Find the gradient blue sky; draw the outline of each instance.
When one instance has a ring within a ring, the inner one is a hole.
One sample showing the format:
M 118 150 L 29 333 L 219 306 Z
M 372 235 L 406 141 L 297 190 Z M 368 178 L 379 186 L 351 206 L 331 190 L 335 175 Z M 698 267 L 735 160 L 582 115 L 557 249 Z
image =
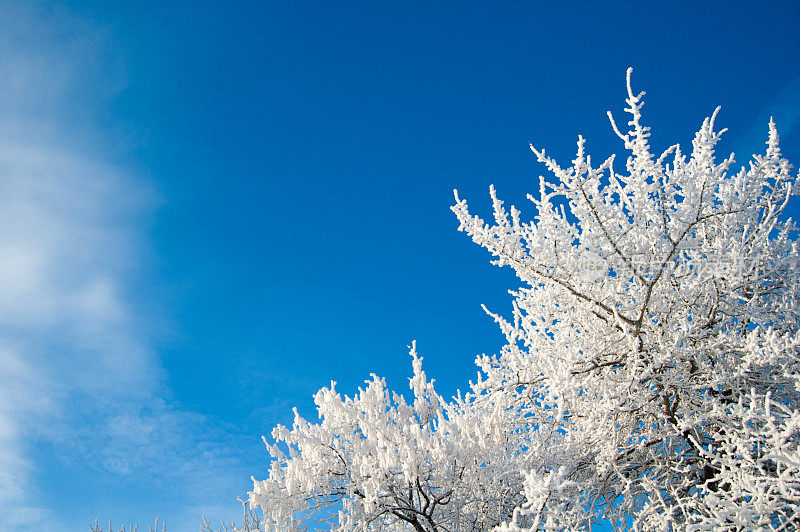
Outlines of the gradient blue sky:
M 634 89 L 647 91 L 645 114 L 658 149 L 677 141 L 687 146 L 703 118 L 722 105 L 719 124 L 730 129 L 722 149 L 744 156 L 763 149 L 769 116 L 774 114 L 787 156 L 800 161 L 800 4 L 789 0 L 766 2 L 304 2 L 0 2 L 0 530 L 86 530 L 93 517 L 145 524 L 159 514 L 173 532 L 197 530 L 201 516 L 235 518 L 252 475 L 263 479 L 269 461 L 259 437 L 291 419 L 291 406 L 313 417 L 312 393 L 335 378 L 342 391 L 352 391 L 373 371 L 405 391 L 410 367 L 406 346 L 415 338 L 429 373 L 449 395 L 475 377 L 474 356 L 498 351 L 504 340 L 479 305 L 507 313 L 514 276 L 488 265 L 488 257 L 460 234 L 450 209 L 454 187 L 480 212 L 488 212 L 488 185 L 529 214 L 524 197 L 543 171 L 527 148 L 529 140 L 564 159 L 572 157 L 579 132 L 589 139 L 589 151 L 603 157 L 622 148 L 606 122 L 607 108 L 622 116 L 625 68 L 634 66 Z

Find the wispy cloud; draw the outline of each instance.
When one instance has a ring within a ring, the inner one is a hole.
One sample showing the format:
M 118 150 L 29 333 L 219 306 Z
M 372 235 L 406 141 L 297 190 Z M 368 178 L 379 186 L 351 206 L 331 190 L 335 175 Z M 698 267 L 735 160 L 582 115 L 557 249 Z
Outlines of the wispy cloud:
M 0 528 L 12 530 L 43 529 L 54 524 L 53 516 L 30 495 L 36 491 L 32 481 L 33 464 L 26 458 L 26 433 L 28 428 L 22 420 L 29 417 L 36 417 L 51 407 L 50 398 L 44 397 L 36 391 L 36 375 L 20 352 L 3 342 L 0 348 Z
M 770 118 L 774 118 L 783 146 L 797 138 L 800 127 L 800 75 L 796 77 L 777 93 L 771 102 L 767 104 L 750 127 L 734 139 L 733 147 L 739 161 L 746 162 L 752 153 L 763 153 L 766 148 L 765 144 L 768 138 L 768 125 Z
M 144 255 L 146 220 L 156 200 L 146 183 L 76 137 L 102 136 L 89 121 L 76 125 L 67 120 L 76 113 L 69 95 L 82 86 L 95 82 L 84 78 L 85 65 L 96 59 L 109 32 L 73 15 L 19 5 L 5 10 L 0 25 L 0 78 L 7 81 L 0 88 L 0 242 L 0 530 L 68 529 L 86 525 L 79 509 L 69 515 L 54 510 L 49 499 L 69 500 L 56 483 L 42 481 L 47 475 L 36 448 L 53 449 L 53 458 L 74 467 L 76 474 L 92 475 L 161 491 L 174 520 L 184 519 L 232 484 L 229 471 L 236 470 L 237 458 L 226 450 L 226 433 L 211 429 L 203 417 L 170 404 L 164 371 L 148 337 L 149 325 L 131 297 L 133 281 L 142 273 L 136 266 Z M 199 514 L 169 525 L 172 530 L 197 529 Z M 181 493 L 167 493 L 182 485 Z

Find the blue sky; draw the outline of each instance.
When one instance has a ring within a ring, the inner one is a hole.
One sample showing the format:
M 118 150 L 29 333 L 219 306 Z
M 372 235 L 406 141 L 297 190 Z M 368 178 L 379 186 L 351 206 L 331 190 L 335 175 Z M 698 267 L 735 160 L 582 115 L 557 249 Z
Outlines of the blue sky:
M 688 144 L 704 117 L 723 105 L 718 123 L 729 129 L 723 149 L 745 156 L 763 149 L 769 116 L 774 115 L 790 160 L 800 161 L 800 5 L 794 2 L 534 2 L 84 2 L 2 2 L 0 13 L 0 530 L 86 530 L 93 517 L 145 524 L 158 514 L 173 531 L 197 530 L 201 516 L 233 518 L 253 476 L 264 478 L 269 461 L 259 437 L 291 419 L 291 406 L 313 417 L 312 393 L 335 378 L 341 391 L 352 391 L 374 371 L 404 391 L 410 368 L 406 346 L 414 339 L 441 391 L 452 393 L 475 376 L 474 357 L 498 351 L 504 340 L 479 305 L 504 313 L 510 308 L 507 290 L 518 286 L 512 274 L 489 266 L 487 256 L 455 230 L 452 190 L 488 211 L 488 185 L 494 183 L 503 199 L 520 207 L 542 169 L 527 148 L 530 141 L 565 160 L 572 155 L 579 132 L 598 157 L 622 151 L 604 116 L 607 108 L 622 115 L 625 68 L 634 66 L 634 89 L 647 91 L 645 118 L 654 128 L 653 145 Z

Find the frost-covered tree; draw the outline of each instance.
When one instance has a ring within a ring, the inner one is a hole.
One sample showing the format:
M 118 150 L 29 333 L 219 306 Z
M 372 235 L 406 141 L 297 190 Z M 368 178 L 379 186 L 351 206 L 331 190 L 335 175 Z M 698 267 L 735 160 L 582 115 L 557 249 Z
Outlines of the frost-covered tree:
M 166 525 L 162 523 L 159 529 L 159 518 L 156 517 L 152 526 L 148 526 L 148 532 L 166 532 Z M 127 526 L 125 525 L 118 529 L 118 532 L 139 532 L 139 526 L 132 524 Z M 104 530 L 99 523 L 99 519 L 96 518 L 93 525 L 89 525 L 90 532 L 104 532 Z M 108 532 L 115 532 L 109 519 L 108 528 Z
M 263 509 L 267 523 L 280 530 L 304 528 L 306 522 L 327 522 L 342 530 L 408 529 L 420 531 L 453 530 L 487 530 L 499 524 L 524 502 L 522 491 L 523 478 L 518 458 L 525 450 L 521 445 L 528 441 L 520 432 L 531 431 L 529 426 L 517 426 L 516 412 L 508 405 L 477 402 L 471 397 L 445 401 L 436 391 L 422 369 L 422 361 L 412 346 L 413 377 L 409 380 L 414 402 L 408 403 L 403 396 L 387 390 L 384 380 L 375 376 L 352 398 L 337 394 L 334 383 L 315 395 L 321 423 L 311 424 L 296 413 L 292 430 L 279 426 L 272 433 L 277 443 L 284 442 L 289 449 L 267 444 L 273 459 L 269 479 L 256 482 L 250 497 L 250 503 Z
M 687 156 L 675 145 L 654 156 L 641 115 L 642 95 L 632 92 L 628 70 L 628 131 L 624 134 L 608 116 L 629 155 L 622 171 L 616 169 L 614 156 L 595 166 L 579 136 L 577 157 L 564 167 L 535 147 L 531 149 L 553 175 L 539 180 L 538 193 L 529 197 L 536 211 L 530 222 L 514 206 L 507 210 L 492 189 L 494 223 L 472 215 L 458 194 L 453 209 L 463 230 L 496 257 L 494 264 L 512 267 L 524 285 L 515 292 L 511 318 L 493 314 L 508 342 L 497 355 L 477 359 L 482 376 L 464 396 L 446 401 L 434 391 L 413 348 L 412 404 L 390 392 L 377 376 L 353 398 L 339 396 L 333 385 L 315 395 L 321 422 L 312 424 L 297 415 L 292 429 L 277 427 L 268 479 L 255 480 L 249 503 L 264 510 L 265 527 L 303 528 L 309 519 L 327 519 L 336 530 L 555 530 L 587 528 L 600 518 L 636 530 L 694 530 L 793 529 L 800 527 L 800 351 L 798 332 L 800 305 L 798 248 L 794 224 L 782 215 L 798 185 L 780 151 L 775 125 L 770 121 L 766 153 L 734 173 L 732 155 L 718 162 L 713 151 L 723 132 L 714 130 L 717 111 L 704 121 Z

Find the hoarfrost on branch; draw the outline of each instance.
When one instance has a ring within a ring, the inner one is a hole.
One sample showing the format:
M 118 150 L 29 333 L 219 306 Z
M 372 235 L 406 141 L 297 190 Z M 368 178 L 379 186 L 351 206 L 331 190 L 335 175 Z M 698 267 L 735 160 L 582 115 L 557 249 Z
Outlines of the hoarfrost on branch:
M 472 214 L 457 193 L 454 210 L 462 230 L 494 256 L 494 265 L 512 267 L 521 281 L 509 319 L 492 313 L 507 341 L 498 354 L 476 359 L 482 375 L 466 394 L 447 400 L 437 394 L 412 346 L 411 402 L 389 391 L 376 375 L 353 397 L 339 395 L 334 384 L 315 395 L 320 421 L 314 424 L 296 414 L 292 428 L 276 427 L 269 449 L 273 460 L 267 480 L 255 480 L 249 503 L 264 510 L 265 526 L 283 530 L 313 528 L 320 519 L 336 530 L 501 531 L 585 529 L 603 519 L 624 530 L 786 530 L 800 528 L 800 391 L 798 256 L 795 224 L 783 214 L 798 184 L 780 150 L 776 125 L 770 121 L 766 152 L 735 172 L 733 155 L 717 160 L 715 148 L 725 130 L 715 130 L 718 109 L 700 125 L 687 155 L 676 144 L 658 155 L 651 153 L 649 128 L 642 122 L 642 95 L 632 92 L 628 70 L 627 132 L 623 133 L 609 113 L 613 129 L 630 155 L 622 165 L 613 156 L 596 164 L 586 152 L 586 141 L 579 136 L 576 158 L 564 167 L 541 150 L 530 147 L 552 176 L 539 179 L 537 194 L 528 196 L 536 211 L 529 222 L 515 206 L 507 209 L 491 187 L 494 216 L 490 223 Z

